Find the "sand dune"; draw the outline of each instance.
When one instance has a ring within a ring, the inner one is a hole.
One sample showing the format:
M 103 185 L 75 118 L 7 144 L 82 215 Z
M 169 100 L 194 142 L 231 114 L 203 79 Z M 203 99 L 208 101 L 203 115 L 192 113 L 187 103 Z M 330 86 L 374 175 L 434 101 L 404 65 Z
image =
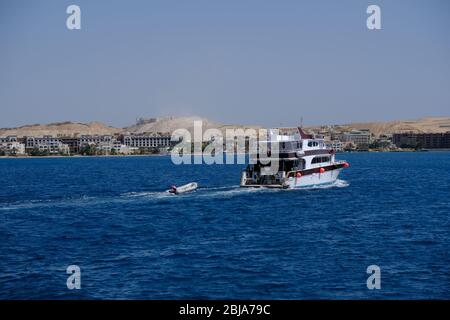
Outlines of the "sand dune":
M 154 122 L 137 125 L 132 126 L 127 128 L 124 128 L 124 132 L 128 132 L 137 134 L 150 133 L 170 133 L 177 129 L 183 128 L 193 132 L 194 122 L 197 121 L 202 121 L 202 126 L 203 130 L 210 128 L 218 128 L 222 126 L 222 124 L 203 118 L 194 116 L 192 117 L 169 117 L 159 118 Z
M 375 136 L 379 136 L 381 134 L 388 134 L 405 132 L 426 133 L 438 133 L 450 131 L 450 117 L 444 117 L 440 118 L 425 118 L 409 121 L 397 121 L 381 122 L 359 123 L 355 123 L 347 124 L 346 126 L 356 129 L 369 129 Z
M 143 133 L 154 134 L 160 133 L 163 134 L 172 133 L 175 129 L 184 128 L 192 132 L 193 130 L 194 121 L 202 121 L 203 127 L 203 131 L 209 128 L 216 128 L 222 130 L 229 128 L 261 128 L 258 126 L 249 126 L 236 124 L 223 124 L 204 118 L 194 117 L 170 117 L 158 118 L 151 122 L 139 124 L 124 128 L 117 128 L 97 122 L 92 122 L 87 124 L 68 122 L 55 123 L 44 125 L 40 124 L 28 125 L 16 128 L 10 128 L 0 129 L 0 136 L 16 135 L 20 137 L 25 136 L 41 136 L 45 135 L 60 136 L 99 135 L 110 135 L 124 133 L 145 134 Z M 436 117 L 432 118 L 424 118 L 416 120 L 380 122 L 354 123 L 339 125 L 342 130 L 361 129 L 368 129 L 376 136 L 401 132 L 433 133 L 450 131 L 450 117 Z M 309 127 L 309 129 L 318 130 L 319 126 Z
M 60 123 L 54 123 L 43 125 L 39 124 L 20 126 L 22 127 L 0 129 L 0 136 L 16 135 L 20 137 L 25 136 L 42 136 L 46 135 L 59 136 L 95 135 L 93 134 L 104 135 L 110 135 L 121 132 L 122 129 L 113 127 L 97 122 L 92 122 L 87 124 L 68 122 L 62 122 Z

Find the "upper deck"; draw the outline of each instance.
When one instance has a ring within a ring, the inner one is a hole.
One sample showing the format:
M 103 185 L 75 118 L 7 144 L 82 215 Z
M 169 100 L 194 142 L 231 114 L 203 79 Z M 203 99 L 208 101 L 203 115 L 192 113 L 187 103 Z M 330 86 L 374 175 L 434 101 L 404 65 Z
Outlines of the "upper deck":
M 307 134 L 300 128 L 273 128 L 268 131 L 267 140 L 262 142 L 267 142 L 267 149 L 271 152 L 277 150 L 279 154 L 279 159 L 290 160 L 294 160 L 306 155 L 332 154 L 332 150 L 327 148 L 326 144 L 324 141 L 323 137 Z M 265 158 L 274 158 L 271 154 L 266 157 L 259 156 L 260 159 Z

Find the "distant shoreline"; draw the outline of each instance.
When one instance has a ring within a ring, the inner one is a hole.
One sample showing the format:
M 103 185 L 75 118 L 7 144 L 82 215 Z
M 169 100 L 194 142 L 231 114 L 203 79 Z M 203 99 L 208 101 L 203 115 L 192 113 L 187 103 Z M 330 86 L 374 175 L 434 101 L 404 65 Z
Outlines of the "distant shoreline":
M 147 154 L 139 155 L 141 154 L 137 155 L 68 155 L 70 156 L 64 155 L 59 155 L 37 156 L 22 155 L 16 156 L 0 156 L 0 159 L 25 159 L 46 158 L 99 158 L 120 157 L 159 157 L 168 156 L 168 154 Z
M 170 154 L 148 154 L 114 155 L 80 155 L 59 155 L 37 156 L 22 155 L 16 156 L 0 156 L 0 159 L 31 159 L 54 158 L 114 158 L 137 157 L 161 157 L 170 156 Z M 428 149 L 418 150 L 407 149 L 403 150 L 381 151 L 376 150 L 368 151 L 353 151 L 337 152 L 336 154 L 361 153 L 412 153 L 435 152 L 450 152 L 450 149 Z M 202 156 L 202 154 L 192 154 L 192 156 Z M 237 155 L 242 155 L 240 154 L 234 154 Z

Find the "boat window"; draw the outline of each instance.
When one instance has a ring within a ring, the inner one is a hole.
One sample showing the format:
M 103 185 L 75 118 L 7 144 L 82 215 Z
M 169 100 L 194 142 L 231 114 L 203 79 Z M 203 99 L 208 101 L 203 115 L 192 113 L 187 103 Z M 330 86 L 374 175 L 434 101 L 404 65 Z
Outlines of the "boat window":
M 328 157 L 317 157 L 313 158 L 311 163 L 313 164 L 325 162 L 329 162 L 330 161 L 330 157 L 326 156 Z
M 319 146 L 319 143 L 315 141 L 309 141 L 308 143 L 308 147 L 315 147 Z

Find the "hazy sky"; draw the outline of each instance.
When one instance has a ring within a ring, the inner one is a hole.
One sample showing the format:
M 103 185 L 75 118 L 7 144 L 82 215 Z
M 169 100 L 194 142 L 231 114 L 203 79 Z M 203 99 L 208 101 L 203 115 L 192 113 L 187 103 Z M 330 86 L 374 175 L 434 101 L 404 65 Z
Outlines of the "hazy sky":
M 198 115 L 226 123 L 260 124 L 268 126 L 298 124 L 302 115 L 306 124 L 338 123 L 401 119 L 450 115 L 450 1 L 378 0 L 316 1 L 258 0 L 208 0 L 88 1 L 76 0 L 32 1 L 0 0 L 0 127 L 10 127 L 33 123 L 45 123 L 69 120 L 83 122 L 100 121 L 116 126 L 130 125 L 139 116 Z M 381 7 L 382 30 L 371 31 L 366 28 L 366 7 L 374 3 Z M 81 7 L 81 30 L 67 30 L 66 25 L 66 7 L 74 3 Z

